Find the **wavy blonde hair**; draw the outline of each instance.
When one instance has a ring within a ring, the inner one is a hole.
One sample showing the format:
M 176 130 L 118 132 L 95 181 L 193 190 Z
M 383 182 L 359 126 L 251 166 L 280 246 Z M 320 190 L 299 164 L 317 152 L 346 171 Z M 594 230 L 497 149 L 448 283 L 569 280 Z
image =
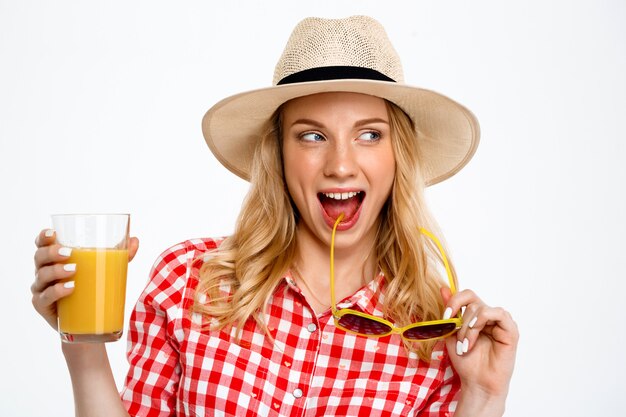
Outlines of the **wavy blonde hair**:
M 238 341 L 247 320 L 254 319 L 271 339 L 264 319 L 270 299 L 286 273 L 294 262 L 296 250 L 296 227 L 298 215 L 287 190 L 284 178 L 282 156 L 281 107 L 268 123 L 255 150 L 251 172 L 251 186 L 238 218 L 235 232 L 202 264 L 193 310 L 208 317 L 216 330 L 235 327 Z M 424 227 L 439 236 L 438 227 L 426 207 L 424 195 L 424 182 L 419 167 L 420 161 L 414 126 L 410 118 L 397 106 L 386 101 L 396 168 L 391 194 L 382 210 L 375 251 L 378 265 L 386 277 L 384 315 L 400 326 L 419 320 L 433 320 L 441 318 L 444 305 L 440 293 L 442 282 L 437 266 L 441 260 L 436 246 L 419 232 L 419 227 Z M 422 360 L 430 361 L 434 342 L 404 343 L 408 350 L 415 351 Z M 232 289 L 227 296 L 221 289 L 225 287 Z

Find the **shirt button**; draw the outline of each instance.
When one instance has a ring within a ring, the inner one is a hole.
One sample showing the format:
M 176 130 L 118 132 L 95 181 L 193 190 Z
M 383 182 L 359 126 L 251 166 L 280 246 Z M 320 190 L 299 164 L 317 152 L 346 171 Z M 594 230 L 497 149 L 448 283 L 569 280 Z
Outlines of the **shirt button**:
M 303 391 L 301 389 L 297 388 L 293 391 L 293 396 L 297 399 L 302 397 L 303 395 Z
M 307 330 L 312 333 L 316 331 L 317 329 L 317 327 L 315 323 L 311 323 L 307 325 Z

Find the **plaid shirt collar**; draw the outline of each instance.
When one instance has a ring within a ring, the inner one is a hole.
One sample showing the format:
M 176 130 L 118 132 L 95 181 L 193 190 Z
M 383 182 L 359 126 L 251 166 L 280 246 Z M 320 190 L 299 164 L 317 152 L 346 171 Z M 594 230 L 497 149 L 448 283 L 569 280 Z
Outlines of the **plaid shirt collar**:
M 344 309 L 348 308 L 357 310 L 374 316 L 383 317 L 383 310 L 384 296 L 383 289 L 385 285 L 385 278 L 383 273 L 379 272 L 377 276 L 367 284 L 361 288 L 352 295 L 345 298 L 337 303 L 337 309 Z M 303 296 L 301 289 L 297 285 L 290 270 L 289 270 L 283 278 L 284 282 L 289 289 Z M 323 315 L 330 311 L 330 308 L 325 312 L 321 314 Z

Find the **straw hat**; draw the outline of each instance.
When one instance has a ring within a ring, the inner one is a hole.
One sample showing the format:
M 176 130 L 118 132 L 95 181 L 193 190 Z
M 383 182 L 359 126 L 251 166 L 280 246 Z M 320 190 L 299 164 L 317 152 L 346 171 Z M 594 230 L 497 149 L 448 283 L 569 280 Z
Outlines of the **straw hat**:
M 356 92 L 380 97 L 395 103 L 410 116 L 416 127 L 418 144 L 422 161 L 422 170 L 427 186 L 442 181 L 457 173 L 473 156 L 479 141 L 479 124 L 474 115 L 462 105 L 439 93 L 405 84 L 400 60 L 380 23 L 367 16 L 354 16 L 343 19 L 306 18 L 296 26 L 275 69 L 272 87 L 245 92 L 223 99 L 207 111 L 202 122 L 203 134 L 208 145 L 218 160 L 228 169 L 245 180 L 250 180 L 250 170 L 255 144 L 259 139 L 263 126 L 280 105 L 294 98 L 322 92 Z

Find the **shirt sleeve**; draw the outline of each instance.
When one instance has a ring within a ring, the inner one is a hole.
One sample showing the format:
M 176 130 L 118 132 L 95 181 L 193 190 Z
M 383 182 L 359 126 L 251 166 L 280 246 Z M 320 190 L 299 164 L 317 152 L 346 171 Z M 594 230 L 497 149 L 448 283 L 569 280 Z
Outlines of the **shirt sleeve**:
M 451 363 L 444 346 L 441 354 L 443 358 L 440 364 L 440 371 L 443 375 L 441 384 L 430 396 L 427 405 L 418 416 L 421 417 L 450 417 L 454 416 L 457 404 L 461 386 L 459 378 Z
M 181 370 L 179 360 L 178 342 L 175 337 L 177 323 L 182 315 L 182 300 L 188 277 L 187 266 L 188 252 L 183 244 L 171 248 L 161 254 L 152 268 L 149 283 L 141 295 L 131 315 L 129 329 L 129 342 L 127 355 L 130 366 L 121 396 L 130 416 L 172 416 L 176 410 L 176 398 Z

